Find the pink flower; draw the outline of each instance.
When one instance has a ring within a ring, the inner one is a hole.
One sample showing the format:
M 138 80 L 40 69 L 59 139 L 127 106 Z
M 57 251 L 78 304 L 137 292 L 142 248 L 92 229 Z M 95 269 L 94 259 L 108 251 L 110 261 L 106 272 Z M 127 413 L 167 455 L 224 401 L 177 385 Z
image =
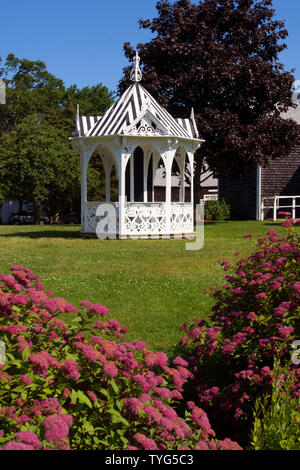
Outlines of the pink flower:
M 35 374 L 38 375 L 40 374 L 45 376 L 47 372 L 50 365 L 49 359 L 50 357 L 47 351 L 43 351 L 33 354 L 28 357 L 29 362 L 33 364 L 35 366 L 34 371 Z
M 26 331 L 27 329 L 27 327 L 23 325 L 19 324 L 15 324 L 17 325 L 12 325 L 7 327 L 6 330 L 9 334 L 14 335 L 19 335 L 21 333 Z
M 18 432 L 15 436 L 15 439 L 19 440 L 24 443 L 32 446 L 36 449 L 41 449 L 42 446 L 40 441 L 35 433 L 29 430 L 25 431 Z
M 18 416 L 17 425 L 20 426 L 21 426 L 28 422 L 29 423 L 34 423 L 34 420 L 23 414 L 19 418 Z
M 244 414 L 242 410 L 239 408 L 237 408 L 234 415 L 234 418 L 237 420 Z
M 266 298 L 266 294 L 267 293 L 263 292 L 261 293 L 260 293 L 256 295 L 255 296 L 256 299 L 264 299 Z
M 200 408 L 196 406 L 195 406 L 192 411 L 192 417 L 194 420 L 196 424 L 198 424 L 203 431 L 209 433 L 211 430 L 211 426 L 207 416 L 205 412 Z
M 109 361 L 105 363 L 104 362 L 103 369 L 104 374 L 105 374 L 113 378 L 118 376 L 118 370 L 116 366 L 113 361 Z
M 98 401 L 98 399 L 95 393 L 91 391 L 87 391 L 86 393 L 93 403 L 94 403 Z
M 257 314 L 256 316 L 255 312 L 250 312 L 247 317 L 248 320 L 253 320 L 257 318 Z
M 66 421 L 61 414 L 56 416 L 48 416 L 44 421 L 43 425 L 46 430 L 45 437 L 47 441 L 56 443 L 59 441 L 68 437 L 69 429 L 68 423 Z
M 187 407 L 190 411 L 191 410 L 195 407 L 195 403 L 192 401 L 188 401 L 187 403 Z
M 227 260 L 223 260 L 221 264 L 221 265 L 226 266 L 227 266 L 231 263 L 228 262 L 230 261 L 226 259 Z
M 67 303 L 65 307 L 65 313 L 67 313 L 71 312 L 75 314 L 77 314 L 77 309 L 71 304 Z
M 147 393 L 143 393 L 142 395 L 141 393 L 140 400 L 143 403 L 147 402 L 151 400 L 151 396 Z
M 111 311 L 104 306 L 100 304 L 96 304 L 89 307 L 89 311 L 92 313 L 94 313 L 103 317 L 104 316 L 108 315 L 110 312 Z
M 278 212 L 279 217 L 280 216 L 289 217 L 291 216 L 291 213 L 289 212 Z
M 197 445 L 200 449 L 201 450 L 206 451 L 204 450 L 209 450 L 209 448 L 206 442 L 202 440 L 203 441 L 199 441 L 197 444 Z
M 156 393 L 160 395 L 161 395 L 161 397 L 167 400 L 168 399 L 172 396 L 172 392 L 168 389 L 164 387 L 160 387 L 156 388 Z
M 79 342 L 75 342 L 74 345 L 77 349 L 81 350 L 83 354 L 86 358 L 92 362 L 95 362 L 98 358 L 98 354 L 99 354 L 91 345 L 87 344 L 83 344 Z
M 11 441 L 7 443 L 4 445 L 3 450 L 34 450 L 34 448 L 32 445 L 28 445 L 20 442 L 15 442 Z
M 53 313 L 57 311 L 58 309 L 58 307 L 54 299 L 47 298 L 43 300 L 43 304 L 46 309 L 51 313 Z
M 270 367 L 268 366 L 263 366 L 265 367 L 261 368 L 261 372 L 263 376 L 269 375 L 270 373 Z
M 283 336 L 287 336 L 293 332 L 294 330 L 294 328 L 290 327 L 283 327 L 278 329 L 279 334 L 281 334 Z
M 247 234 L 243 236 L 244 239 L 248 238 L 252 238 L 253 236 L 253 234 L 249 233 L 251 234 Z
M 129 409 L 132 414 L 138 416 L 138 412 L 139 408 L 142 409 L 142 404 L 140 400 L 136 398 L 126 398 L 124 402 L 125 406 Z
M 136 433 L 133 437 L 136 441 L 142 445 L 145 450 L 158 450 L 158 449 L 155 443 L 151 438 L 147 438 L 145 435 L 138 433 Z
M 188 364 L 185 360 L 180 357 L 176 357 L 173 361 L 173 364 L 176 365 L 182 366 L 187 368 Z
M 275 290 L 276 290 L 280 289 L 281 285 L 281 283 L 275 280 L 275 281 L 270 282 L 270 287 Z
M 67 377 L 72 379 L 76 381 L 79 380 L 80 375 L 78 371 L 81 368 L 72 360 L 66 360 L 62 368 L 62 369 Z
M 292 288 L 298 293 L 300 293 L 300 282 L 296 282 L 293 286 Z
M 281 225 L 286 228 L 290 227 L 294 225 L 294 221 L 290 219 L 286 219 Z

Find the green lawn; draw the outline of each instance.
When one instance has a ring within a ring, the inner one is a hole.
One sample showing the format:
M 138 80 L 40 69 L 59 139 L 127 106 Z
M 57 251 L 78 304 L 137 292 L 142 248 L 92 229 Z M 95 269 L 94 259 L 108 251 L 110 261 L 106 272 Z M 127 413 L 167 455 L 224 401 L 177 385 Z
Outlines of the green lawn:
M 78 307 L 81 300 L 86 299 L 106 305 L 111 311 L 111 317 L 119 321 L 130 330 L 128 339 L 138 338 L 145 341 L 154 350 L 170 351 L 180 337 L 179 327 L 183 322 L 208 315 L 213 300 L 202 294 L 203 290 L 221 283 L 224 273 L 217 260 L 235 259 L 235 251 L 247 256 L 253 249 L 254 241 L 241 238 L 245 233 L 252 233 L 256 236 L 265 235 L 268 229 L 275 228 L 284 234 L 286 232 L 281 226 L 270 221 L 260 222 L 223 222 L 205 226 L 205 245 L 201 251 L 187 251 L 185 247 L 187 240 L 88 240 L 80 238 L 80 227 L 73 226 L 0 226 L 0 272 L 8 272 L 11 264 L 20 264 L 26 266 L 39 275 L 46 288 L 53 290 L 55 296 L 63 297 Z

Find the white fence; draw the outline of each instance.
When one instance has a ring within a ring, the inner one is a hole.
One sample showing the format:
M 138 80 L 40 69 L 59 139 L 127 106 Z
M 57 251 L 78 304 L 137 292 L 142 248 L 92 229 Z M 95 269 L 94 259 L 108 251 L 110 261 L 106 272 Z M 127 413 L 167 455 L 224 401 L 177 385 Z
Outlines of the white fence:
M 260 220 L 264 220 L 265 216 L 265 211 L 272 210 L 273 214 L 273 220 L 276 221 L 277 219 L 278 211 L 286 212 L 290 212 L 293 219 L 297 218 L 296 217 L 296 209 L 300 207 L 300 196 L 277 196 L 273 197 L 266 197 L 262 198 Z M 288 204 L 288 201 L 292 201 L 292 204 Z M 280 202 L 283 201 L 283 204 Z
M 201 203 L 213 200 L 218 200 L 218 193 L 214 194 L 205 194 L 203 199 L 200 199 L 200 203 Z

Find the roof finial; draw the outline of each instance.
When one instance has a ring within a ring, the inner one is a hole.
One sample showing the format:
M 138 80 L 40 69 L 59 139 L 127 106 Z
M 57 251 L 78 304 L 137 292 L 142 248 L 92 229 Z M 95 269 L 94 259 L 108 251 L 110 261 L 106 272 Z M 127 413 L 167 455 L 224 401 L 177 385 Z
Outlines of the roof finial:
M 142 75 L 140 67 L 139 68 L 140 58 L 138 53 L 136 50 L 136 55 L 134 61 L 134 65 L 131 74 L 130 78 L 133 82 L 137 82 L 141 81 L 142 77 Z

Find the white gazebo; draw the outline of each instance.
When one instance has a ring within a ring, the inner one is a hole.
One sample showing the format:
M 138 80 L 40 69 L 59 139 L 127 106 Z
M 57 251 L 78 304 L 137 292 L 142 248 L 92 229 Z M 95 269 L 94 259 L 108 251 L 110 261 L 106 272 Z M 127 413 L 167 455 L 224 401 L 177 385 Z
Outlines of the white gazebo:
M 194 237 L 193 182 L 193 175 L 190 176 L 190 201 L 185 201 L 185 177 L 186 165 L 193 169 L 194 154 L 203 141 L 199 137 L 192 110 L 190 119 L 175 119 L 154 99 L 140 83 L 142 77 L 139 65 L 139 58 L 137 53 L 131 76 L 133 83 L 103 116 L 80 116 L 77 111 L 75 136 L 71 140 L 73 148 L 79 153 L 81 161 L 81 235 L 96 235 L 97 231 L 99 208 L 103 202 L 88 202 L 87 197 L 87 172 L 89 161 L 95 151 L 103 161 L 106 185 L 106 197 L 105 208 L 111 207 L 116 215 L 116 237 L 112 237 L 108 228 L 106 238 L 171 238 Z M 154 180 L 157 167 L 163 163 L 165 182 L 165 200 L 155 201 Z M 180 176 L 179 202 L 172 201 L 171 178 L 174 161 L 176 161 Z M 110 188 L 110 178 L 113 166 L 116 170 L 119 194 L 118 201 L 111 201 Z

